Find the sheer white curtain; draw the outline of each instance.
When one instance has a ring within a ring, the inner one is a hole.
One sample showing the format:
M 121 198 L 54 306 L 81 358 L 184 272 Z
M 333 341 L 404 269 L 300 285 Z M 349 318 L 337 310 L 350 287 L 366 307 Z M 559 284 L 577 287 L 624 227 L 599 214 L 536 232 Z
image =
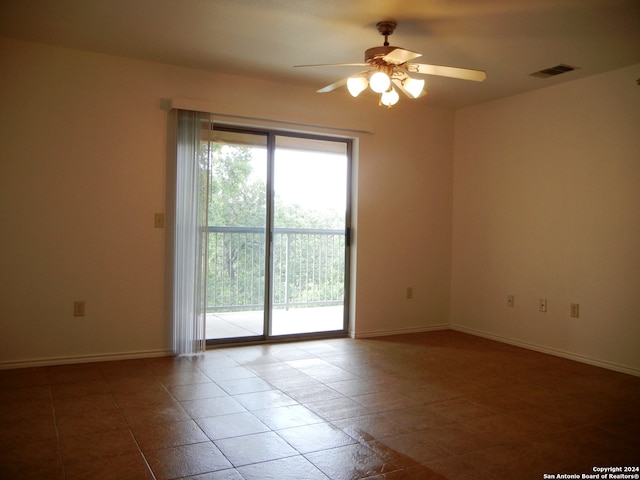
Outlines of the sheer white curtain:
M 175 355 L 196 355 L 204 352 L 206 343 L 205 332 L 206 297 L 206 250 L 209 174 L 209 146 L 211 118 L 210 114 L 183 110 L 177 110 L 177 140 L 175 202 L 175 214 L 173 282 L 173 350 Z

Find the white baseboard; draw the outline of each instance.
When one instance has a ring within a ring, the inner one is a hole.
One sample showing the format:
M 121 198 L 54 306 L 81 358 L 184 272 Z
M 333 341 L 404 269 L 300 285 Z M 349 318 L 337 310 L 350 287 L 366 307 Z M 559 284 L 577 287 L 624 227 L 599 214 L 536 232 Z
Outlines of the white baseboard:
M 640 370 L 627 366 L 611 362 L 604 361 L 578 354 L 518 340 L 458 325 L 450 325 L 449 328 L 453 330 L 485 338 L 520 347 L 584 363 L 619 372 L 636 376 L 640 376 Z
M 425 327 L 381 330 L 362 332 L 349 331 L 349 336 L 358 339 L 436 331 L 449 329 L 532 350 L 604 368 L 615 371 L 640 377 L 640 370 L 635 368 L 611 362 L 604 361 L 562 350 L 552 348 L 478 330 L 458 325 L 441 324 Z M 75 356 L 0 362 L 0 370 L 22 368 L 84 363 L 161 357 L 174 355 L 171 350 L 148 350 L 107 354 Z
M 23 360 L 4 362 L 0 362 L 0 370 L 33 367 L 51 366 L 58 365 L 87 363 L 109 361 L 134 359 L 151 358 L 169 356 L 173 355 L 172 350 L 150 350 L 144 351 L 127 352 L 110 354 L 87 355 L 64 357 L 55 357 L 40 359 Z
M 449 324 L 441 324 L 437 325 L 433 325 L 425 327 L 419 327 L 399 329 L 379 330 L 364 332 L 350 332 L 350 337 L 360 339 L 365 338 L 369 338 L 385 336 L 399 335 L 415 333 L 420 333 L 432 331 L 445 330 L 450 328 Z

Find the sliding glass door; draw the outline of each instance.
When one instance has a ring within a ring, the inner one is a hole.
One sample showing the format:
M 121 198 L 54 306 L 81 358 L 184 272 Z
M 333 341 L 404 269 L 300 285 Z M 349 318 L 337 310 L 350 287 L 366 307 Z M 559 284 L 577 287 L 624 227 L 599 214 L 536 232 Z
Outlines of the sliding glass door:
M 325 137 L 290 135 L 264 131 L 248 131 L 216 126 L 213 130 L 213 141 L 209 147 L 212 171 L 209 189 L 209 219 L 207 239 L 207 304 L 206 327 L 208 344 L 234 341 L 254 341 L 303 335 L 310 336 L 345 333 L 347 316 L 349 201 L 350 141 Z
M 211 178 L 209 183 L 206 290 L 207 305 L 206 326 L 207 339 L 246 338 L 263 338 L 265 331 L 266 283 L 267 219 L 268 135 L 260 133 L 215 129 L 209 151 Z
M 272 296 L 270 334 L 274 336 L 340 330 L 344 328 L 344 311 L 346 270 L 345 255 L 346 244 L 348 151 L 346 143 L 304 138 L 278 136 L 276 140 L 274 166 Z

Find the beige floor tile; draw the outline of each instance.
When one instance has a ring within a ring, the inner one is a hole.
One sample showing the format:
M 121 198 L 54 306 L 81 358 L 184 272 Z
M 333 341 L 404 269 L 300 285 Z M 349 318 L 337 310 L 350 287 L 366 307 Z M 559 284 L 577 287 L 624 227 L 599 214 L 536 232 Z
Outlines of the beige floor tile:
M 183 477 L 183 480 L 245 480 L 235 467 L 230 469 L 227 469 L 218 471 L 210 472 L 204 474 L 186 477 Z
M 287 395 L 277 390 L 270 390 L 268 391 L 251 393 L 236 395 L 233 398 L 247 409 L 252 411 L 285 406 L 298 404 L 297 402 Z
M 196 419 L 244 412 L 247 410 L 235 398 L 227 395 L 223 397 L 215 397 L 184 401 L 180 403 L 184 409 L 192 418 Z
M 257 410 L 252 413 L 266 425 L 273 430 L 279 430 L 283 429 L 325 422 L 323 419 L 305 407 L 298 404 Z
M 299 452 L 303 454 L 324 450 L 356 443 L 354 439 L 335 426 L 325 423 L 317 423 L 309 425 L 301 426 L 279 430 L 276 433 L 290 444 Z
M 142 424 L 132 428 L 133 435 L 143 453 L 144 452 L 178 446 L 206 442 L 210 440 L 194 420 L 187 420 L 185 421 L 151 424 Z
M 128 454 L 135 454 L 139 452 L 138 447 L 130 431 L 128 430 L 116 430 L 112 431 L 66 437 L 61 439 L 60 442 L 63 458 L 65 465 L 90 462 L 97 459 Z
M 197 475 L 222 470 L 227 470 L 231 468 L 231 464 L 214 444 L 210 442 L 206 442 L 197 444 L 187 445 L 158 450 L 146 453 L 146 457 L 157 480 L 166 480 Z
M 210 382 L 206 383 L 186 385 L 169 386 L 168 391 L 173 395 L 176 400 L 181 401 L 195 400 L 200 399 L 227 396 L 228 394 L 214 382 Z
M 123 479 L 132 480 L 155 480 L 143 456 L 139 453 L 128 454 L 94 459 L 85 462 L 75 463 L 65 466 L 66 480 L 84 480 L 88 479 L 97 480 L 119 480 Z
M 56 416 L 62 417 L 79 415 L 117 410 L 119 408 L 114 399 L 111 393 L 100 393 L 78 396 L 67 396 L 60 398 L 54 398 L 53 403 Z
M 361 444 L 353 444 L 322 451 L 306 454 L 305 457 L 332 480 L 352 480 L 365 478 L 380 474 L 398 470 L 397 466 L 389 463 L 382 457 L 366 446 Z
M 379 441 L 386 446 L 419 463 L 425 464 L 431 461 L 448 458 L 455 455 L 441 446 L 437 440 L 427 437 L 424 431 L 416 431 L 414 432 L 393 436 L 386 437 Z
M 127 430 L 129 426 L 121 410 L 111 410 L 109 411 L 94 412 L 80 415 L 72 415 L 56 418 L 58 433 L 60 438 L 72 436 L 93 434 L 117 430 Z
M 156 424 L 177 422 L 189 420 L 190 416 L 185 411 L 178 402 L 170 404 L 164 404 L 157 406 L 129 408 L 122 409 L 123 414 L 128 424 L 132 427 L 153 423 Z
M 51 386 L 51 393 L 54 399 L 91 395 L 104 394 L 110 393 L 109 385 L 106 379 L 69 383 L 55 384 Z
M 211 440 L 218 440 L 228 438 L 237 437 L 270 431 L 270 429 L 251 412 L 242 412 L 233 414 L 196 419 L 200 427 Z
M 277 460 L 239 467 L 238 470 L 241 474 L 244 480 L 329 480 L 329 478 L 325 475 L 310 462 L 305 458 L 301 456 L 295 456 Z
M 274 432 L 261 433 L 231 438 L 216 440 L 215 443 L 235 467 L 285 458 L 298 455 L 298 452 Z
M 64 474 L 63 465 L 59 445 L 56 439 L 43 440 L 19 444 L 0 449 L 0 478 L 4 479 L 19 480 L 47 479 L 56 480 L 64 480 Z
M 0 449 L 41 440 L 57 439 L 57 434 L 55 422 L 52 417 L 31 417 L 25 419 L 10 421 L 4 421 L 0 420 Z
M 168 357 L 0 371 L 0 479 L 159 479 L 188 478 L 192 480 L 347 479 L 391 480 L 540 479 L 544 473 L 587 474 L 594 465 L 637 465 L 637 446 L 640 442 L 640 378 L 451 331 L 365 339 L 335 339 L 215 349 L 198 358 Z

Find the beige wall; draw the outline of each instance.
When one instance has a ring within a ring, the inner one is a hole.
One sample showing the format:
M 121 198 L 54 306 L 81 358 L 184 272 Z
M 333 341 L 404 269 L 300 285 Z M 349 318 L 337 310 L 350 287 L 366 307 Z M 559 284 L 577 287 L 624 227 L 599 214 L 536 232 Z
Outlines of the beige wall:
M 449 322 L 449 304 L 451 239 L 453 112 L 440 110 L 415 111 L 413 115 L 385 125 L 385 135 L 377 135 L 361 143 L 358 204 L 359 223 L 357 292 L 358 320 L 366 320 L 366 327 L 357 329 L 361 336 L 378 334 L 390 331 L 399 333 L 424 330 L 425 326 L 446 327 Z M 413 287 L 414 299 L 406 300 L 406 287 Z
M 453 113 L 403 101 L 391 111 L 377 108 L 374 98 L 351 100 L 343 91 L 323 96 L 309 89 L 33 44 L 0 38 L 0 100 L 0 229 L 0 366 L 52 363 L 94 358 L 164 354 L 171 346 L 165 289 L 165 231 L 153 228 L 153 215 L 166 209 L 168 115 L 163 98 L 191 98 L 219 105 L 227 113 L 325 125 L 370 126 L 378 133 L 360 136 L 356 184 L 357 287 L 354 293 L 355 333 L 360 336 L 427 329 L 448 323 L 450 272 L 453 130 Z M 87 315 L 81 319 L 72 317 L 73 300 L 86 300 Z M 404 300 L 405 287 L 414 286 L 415 299 Z
M 640 75 L 640 65 L 458 111 L 456 117 L 451 324 L 461 329 L 640 374 L 640 143 L 640 88 L 635 84 Z M 570 303 L 580 303 L 580 318 L 570 318 Z M 548 299 L 548 312 L 538 312 L 538 298 Z M 515 307 L 506 307 L 506 294 L 515 294 Z

